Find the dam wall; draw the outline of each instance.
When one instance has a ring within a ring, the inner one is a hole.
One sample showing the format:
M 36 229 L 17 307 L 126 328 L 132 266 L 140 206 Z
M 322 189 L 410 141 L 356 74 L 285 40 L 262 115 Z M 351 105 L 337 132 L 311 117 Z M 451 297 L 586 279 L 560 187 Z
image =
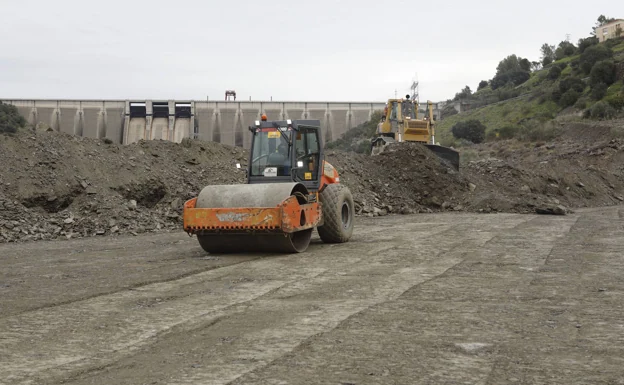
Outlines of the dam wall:
M 128 144 L 141 140 L 155 140 L 159 139 L 178 142 L 187 137 L 248 148 L 250 141 L 249 127 L 265 113 L 269 120 L 304 119 L 318 119 L 321 123 L 323 135 L 326 142 L 337 139 L 347 130 L 369 120 L 373 112 L 383 110 L 386 102 L 342 102 L 248 101 L 120 100 L 25 100 L 0 100 L 5 103 L 16 106 L 21 115 L 31 124 L 39 129 L 47 129 L 88 138 L 108 138 L 116 143 Z

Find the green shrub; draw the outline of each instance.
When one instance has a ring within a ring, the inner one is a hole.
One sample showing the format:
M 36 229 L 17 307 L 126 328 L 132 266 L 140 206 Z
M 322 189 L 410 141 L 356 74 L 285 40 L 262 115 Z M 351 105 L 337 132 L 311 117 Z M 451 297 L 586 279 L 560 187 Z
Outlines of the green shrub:
M 556 80 L 560 76 L 561 72 L 561 70 L 558 66 L 554 66 L 549 70 L 548 74 L 548 78 L 552 80 Z
M 491 86 L 493 90 L 503 87 L 509 84 L 516 86 L 522 84 L 528 80 L 529 80 L 530 76 L 528 72 L 520 70 L 521 71 L 516 71 L 501 73 L 496 75 L 491 81 Z
M 530 120 L 523 123 L 521 129 L 520 127 L 517 133 L 516 138 L 520 140 L 533 142 L 538 141 L 546 141 L 551 140 L 561 135 L 562 130 L 554 121 L 542 122 L 538 122 Z
M 486 80 L 482 80 L 482 82 L 481 80 L 478 86 L 478 90 L 480 90 L 488 86 L 488 82 Z
M 616 67 L 613 61 L 609 60 L 596 62 L 591 70 L 590 75 L 590 84 L 595 85 L 593 84 L 603 83 L 607 85 L 607 86 L 613 84 L 616 80 Z
M 606 96 L 608 87 L 605 83 L 601 82 L 597 83 L 592 86 L 591 95 L 594 100 L 600 100 Z
M 589 74 L 592 68 L 597 62 L 609 59 L 613 57 L 613 51 L 605 45 L 594 45 L 586 49 L 583 53 L 580 58 L 580 66 L 585 74 Z
M 586 85 L 580 78 L 571 76 L 560 81 L 559 84 L 559 90 L 562 95 L 569 90 L 574 90 L 580 93 L 584 91 Z
M 564 108 L 571 106 L 572 106 L 576 103 L 580 96 L 580 94 L 577 90 L 573 89 L 569 89 L 569 90 L 562 94 L 561 99 L 560 97 L 559 105 Z
M 329 142 L 324 146 L 328 149 L 338 149 L 348 151 L 356 151 L 360 145 L 357 141 L 362 138 L 370 139 L 376 132 L 378 122 L 379 122 L 382 116 L 382 111 L 374 111 L 370 120 L 350 129 L 341 135 L 341 137 L 333 141 Z
M 26 120 L 20 115 L 16 107 L 12 105 L 0 102 L 0 133 L 13 133 L 17 132 L 19 128 L 23 128 L 26 124 Z
M 504 139 L 510 139 L 516 137 L 519 131 L 519 127 L 514 125 L 507 125 L 498 129 L 497 131 L 499 135 L 499 138 Z
M 558 103 L 560 100 L 563 93 L 558 89 L 556 89 L 551 92 L 551 99 L 556 102 Z
M 499 89 L 496 91 L 496 95 L 499 101 L 503 101 L 516 97 L 520 95 L 520 90 L 506 89 Z
M 615 109 L 611 105 L 604 101 L 600 101 L 595 104 L 589 109 L 589 117 L 596 119 L 610 119 L 615 117 L 616 113 Z
M 531 105 L 529 104 L 524 104 L 521 108 L 520 110 L 523 115 L 527 115 L 531 113 L 533 109 Z
M 609 39 L 605 41 L 605 46 L 608 48 L 612 48 L 618 45 L 619 45 L 622 40 L 620 39 Z
M 486 127 L 478 120 L 470 120 L 456 123 L 451 129 L 451 133 L 455 138 L 468 140 L 473 143 L 482 143 L 485 138 Z
M 548 111 L 544 111 L 542 112 L 536 113 L 533 118 L 534 119 L 540 122 L 545 122 L 554 119 L 554 117 L 555 117 L 553 113 Z
M 583 97 L 580 97 L 574 105 L 574 109 L 575 108 L 579 110 L 583 110 L 587 108 L 588 101 L 587 98 Z
M 624 96 L 622 95 L 611 95 L 607 97 L 603 100 L 606 102 L 616 110 L 620 110 L 624 108 Z
M 557 59 L 562 59 L 562 58 L 571 56 L 575 54 L 577 49 L 573 44 L 567 41 L 562 41 L 559 45 L 555 52 Z
M 597 45 L 599 42 L 598 38 L 594 36 L 586 38 L 582 39 L 579 39 L 578 45 L 578 49 L 581 54 L 588 48 L 592 46 Z

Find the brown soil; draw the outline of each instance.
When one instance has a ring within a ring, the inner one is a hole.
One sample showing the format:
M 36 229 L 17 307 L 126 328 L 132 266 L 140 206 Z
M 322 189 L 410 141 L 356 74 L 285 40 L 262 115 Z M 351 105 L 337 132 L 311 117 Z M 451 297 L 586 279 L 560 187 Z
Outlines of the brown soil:
M 197 195 L 204 185 L 244 183 L 244 172 L 236 168 L 236 162 L 245 167 L 247 153 L 242 149 L 209 142 L 189 141 L 179 144 L 163 141 L 147 141 L 125 146 L 49 132 L 23 132 L 14 136 L 0 135 L 0 201 L 0 242 L 81 237 L 181 229 L 182 202 Z M 624 201 L 624 173 L 620 165 L 624 159 L 624 142 L 612 137 L 613 128 L 622 129 L 623 120 L 594 124 L 580 123 L 569 124 L 563 137 L 551 143 L 526 144 L 509 140 L 461 148 L 462 166 L 458 174 L 421 145 L 404 143 L 376 157 L 334 150 L 327 151 L 327 160 L 338 168 L 342 182 L 353 192 L 358 214 L 371 216 L 400 213 L 447 211 L 542 213 L 564 214 L 571 208 L 613 205 Z
M 79 138 L 53 132 L 39 132 L 12 136 L 0 136 L 0 163 L 6 166 L 0 170 L 0 241 L 51 239 L 61 237 L 69 238 L 120 233 L 140 233 L 165 229 L 179 229 L 183 202 L 197 195 L 204 185 L 238 183 L 244 181 L 244 172 L 236 169 L 236 162 L 246 165 L 245 150 L 209 142 L 187 142 L 183 145 L 164 141 L 143 141 L 132 145 L 122 146 L 98 140 Z

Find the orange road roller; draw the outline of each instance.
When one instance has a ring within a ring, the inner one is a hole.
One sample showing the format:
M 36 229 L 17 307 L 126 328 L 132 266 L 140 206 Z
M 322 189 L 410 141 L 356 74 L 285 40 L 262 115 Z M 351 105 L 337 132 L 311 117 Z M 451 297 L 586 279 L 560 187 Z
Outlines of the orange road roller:
M 183 229 L 190 235 L 196 235 L 202 248 L 209 253 L 271 252 L 281 253 L 298 253 L 307 250 L 315 227 L 322 241 L 326 243 L 344 243 L 351 238 L 354 226 L 354 202 L 350 190 L 340 183 L 338 172 L 331 164 L 324 160 L 323 141 L 319 120 L 296 120 L 268 121 L 264 115 L 249 128 L 252 134 L 250 155 L 246 171 L 247 177 L 246 184 L 230 185 L 211 185 L 204 187 L 197 197 L 185 202 L 183 214 Z

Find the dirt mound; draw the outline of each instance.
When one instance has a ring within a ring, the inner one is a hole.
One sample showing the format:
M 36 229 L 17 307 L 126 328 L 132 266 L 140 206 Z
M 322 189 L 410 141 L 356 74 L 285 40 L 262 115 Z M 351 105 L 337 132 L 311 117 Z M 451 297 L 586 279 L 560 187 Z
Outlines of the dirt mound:
M 183 201 L 196 196 L 205 185 L 244 183 L 245 172 L 236 168 L 236 163 L 246 166 L 248 154 L 245 150 L 216 143 L 186 140 L 181 144 L 164 141 L 144 141 L 124 146 L 51 132 L 19 132 L 13 135 L 0 135 L 0 228 L 0 242 L 79 237 L 180 229 Z M 592 128 L 575 125 L 559 140 L 546 144 L 531 144 L 508 140 L 461 148 L 462 166 L 459 173 L 422 145 L 413 143 L 396 144 L 378 156 L 335 150 L 326 151 L 327 160 L 337 168 L 342 182 L 350 188 L 354 196 L 358 215 L 374 216 L 395 213 L 403 214 L 451 210 L 457 211 L 565 214 L 571 208 L 620 204 L 624 199 L 624 141 L 611 138 L 610 129 L 622 123 L 614 122 L 615 126 L 603 123 L 593 132 L 585 132 Z
M 51 132 L 23 133 L 12 136 L 0 136 L 0 163 L 5 165 L 0 171 L 0 241 L 52 239 L 64 236 L 68 238 L 119 233 L 139 233 L 164 229 L 180 229 L 182 205 L 185 200 L 197 195 L 203 186 L 211 184 L 243 183 L 245 174 L 235 167 L 236 162 L 246 165 L 246 155 L 243 149 L 207 142 L 186 141 L 182 144 L 160 141 L 144 141 L 126 146 L 108 144 L 104 141 L 82 138 Z
M 389 213 L 429 212 L 450 209 L 462 210 L 466 195 L 470 190 L 470 182 L 462 175 L 458 173 L 421 144 L 404 142 L 389 147 L 378 156 L 372 156 L 347 152 L 327 152 L 327 160 L 339 170 L 341 182 L 349 186 L 354 196 L 357 212 L 361 214 L 382 215 Z
M 624 170 L 619 166 L 624 160 L 624 141 L 613 138 L 613 131 L 622 126 L 622 120 L 596 123 L 571 123 L 566 126 L 562 137 L 551 143 L 526 143 L 510 140 L 461 148 L 462 166 L 458 174 L 421 144 L 402 143 L 389 147 L 387 151 L 376 157 L 355 154 L 351 152 L 328 152 L 328 160 L 338 168 L 342 181 L 353 190 L 359 213 L 370 215 L 451 210 L 486 212 L 564 214 L 574 208 L 603 206 L 620 204 L 624 199 Z
M 475 146 L 479 159 L 466 163 L 461 171 L 478 187 L 469 206 L 471 210 L 516 212 L 525 213 L 534 212 L 560 205 L 572 208 L 606 206 L 620 204 L 624 199 L 624 171 L 620 166 L 624 158 L 624 142 L 618 139 L 597 140 L 605 135 L 604 132 L 582 135 L 574 139 L 565 139 L 545 145 L 524 144 L 512 141 L 490 145 Z M 580 138 L 592 137 L 588 144 Z

